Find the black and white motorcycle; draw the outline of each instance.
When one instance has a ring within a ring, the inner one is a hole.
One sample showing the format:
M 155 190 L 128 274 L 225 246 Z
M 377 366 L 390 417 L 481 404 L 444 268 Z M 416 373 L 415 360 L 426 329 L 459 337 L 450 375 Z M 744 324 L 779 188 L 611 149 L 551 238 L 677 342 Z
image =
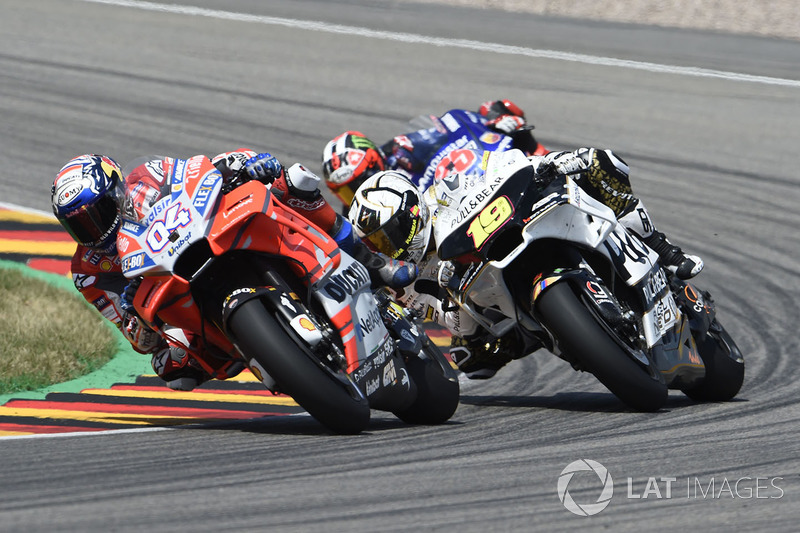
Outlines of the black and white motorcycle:
M 744 378 L 744 357 L 718 319 L 711 295 L 676 277 L 660 265 L 658 255 L 618 222 L 612 210 L 586 193 L 569 174 L 538 181 L 529 160 L 519 151 L 484 154 L 479 172 L 453 174 L 435 184 L 439 206 L 435 216 L 434 235 L 440 259 L 453 262 L 457 274 L 448 288 L 452 299 L 493 335 L 499 338 L 513 330 L 542 344 L 577 370 L 590 372 L 624 403 L 640 411 L 656 411 L 665 404 L 669 389 L 678 389 L 697 401 L 726 401 L 738 394 Z

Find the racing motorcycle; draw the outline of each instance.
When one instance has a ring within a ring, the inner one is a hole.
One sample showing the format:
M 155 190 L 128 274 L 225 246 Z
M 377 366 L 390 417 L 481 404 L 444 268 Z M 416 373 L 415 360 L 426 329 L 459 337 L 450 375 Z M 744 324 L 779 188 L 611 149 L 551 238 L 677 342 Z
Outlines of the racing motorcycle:
M 665 404 L 669 389 L 678 389 L 697 401 L 723 401 L 732 399 L 740 389 L 744 376 L 744 359 L 737 346 L 718 319 L 711 294 L 677 278 L 660 264 L 658 255 L 619 223 L 611 209 L 585 192 L 570 175 L 540 178 L 520 150 L 492 154 L 463 151 L 455 154 L 460 166 L 434 186 L 439 204 L 434 225 L 434 236 L 439 257 L 454 264 L 456 274 L 447 287 L 452 299 L 497 339 L 510 332 L 541 344 L 579 370 L 589 372 L 627 405 L 640 411 L 656 411 Z
M 478 114 L 462 109 L 453 109 L 438 117 L 433 115 L 421 115 L 409 121 L 409 127 L 413 132 L 395 138 L 400 139 L 399 146 L 408 145 L 413 146 L 410 176 L 411 180 L 420 190 L 424 190 L 436 180 L 437 168 L 446 168 L 451 153 L 455 150 L 507 151 L 511 149 L 513 141 L 511 137 L 488 128 Z M 392 153 L 387 155 L 388 159 L 393 157 Z M 531 125 L 524 129 L 532 129 Z
M 221 360 L 240 359 L 270 391 L 287 394 L 324 426 L 337 433 L 358 433 L 368 425 L 371 409 L 389 411 L 408 423 L 438 424 L 450 419 L 459 404 L 459 387 L 456 372 L 414 319 L 381 288 L 373 292 L 367 268 L 337 247 L 335 241 L 307 220 L 283 205 L 262 182 L 249 181 L 231 190 L 208 158 L 200 155 L 186 160 L 149 155 L 126 165 L 121 186 L 123 218 L 117 241 L 124 276 L 142 280 L 132 303 L 140 317 L 156 329 L 165 324 L 197 333 L 210 360 L 197 360 L 211 374 Z

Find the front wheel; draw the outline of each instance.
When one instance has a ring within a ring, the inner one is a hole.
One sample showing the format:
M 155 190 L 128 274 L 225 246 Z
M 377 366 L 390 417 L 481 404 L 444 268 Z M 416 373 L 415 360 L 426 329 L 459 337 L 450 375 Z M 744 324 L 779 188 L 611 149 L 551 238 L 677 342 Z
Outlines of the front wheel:
M 426 353 L 426 358 L 414 357 L 408 360 L 406 367 L 410 377 L 417 387 L 417 396 L 414 402 L 406 409 L 394 413 L 399 419 L 411 424 L 442 424 L 451 418 L 459 405 L 460 387 L 457 375 L 453 371 L 449 377 L 434 357 L 438 355 L 444 360 L 444 355 Z M 424 352 L 437 349 L 426 345 Z M 445 364 L 450 364 L 446 359 Z
M 619 344 L 623 340 L 611 338 L 612 334 L 600 325 L 595 317 L 582 303 L 567 283 L 557 283 L 541 294 L 536 301 L 536 309 L 539 315 L 539 320 L 552 335 L 563 353 L 579 363 L 583 370 L 590 372 L 625 404 L 639 411 L 651 412 L 660 409 L 666 402 L 669 390 L 659 372 L 654 378 L 641 366 L 632 360 Z
M 289 335 L 258 299 L 252 299 L 241 304 L 228 319 L 227 327 L 237 347 L 243 354 L 248 363 L 254 360 L 275 380 L 281 391 L 293 398 L 297 403 L 317 420 L 332 431 L 343 434 L 356 434 L 366 428 L 370 419 L 370 406 L 364 395 L 353 395 L 343 382 L 311 360 L 310 355 L 291 339 Z
M 738 393 L 743 383 L 745 370 L 744 359 L 736 344 L 724 328 L 715 320 L 702 340 L 697 341 L 697 347 L 706 369 L 706 375 L 698 384 L 682 390 L 688 397 L 696 401 L 727 401 L 733 399 Z

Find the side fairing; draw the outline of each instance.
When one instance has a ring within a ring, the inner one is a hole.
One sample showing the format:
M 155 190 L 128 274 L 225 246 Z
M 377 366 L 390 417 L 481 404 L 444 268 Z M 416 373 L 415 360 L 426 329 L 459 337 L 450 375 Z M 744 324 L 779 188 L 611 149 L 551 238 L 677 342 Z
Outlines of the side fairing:
M 371 283 L 369 273 L 363 265 L 342 252 L 338 267 L 309 287 L 341 335 L 348 363 L 348 371 L 352 371 L 359 366 L 360 362 L 380 350 L 392 348 L 386 344 L 392 342 L 380 315 L 374 296 L 371 291 Z

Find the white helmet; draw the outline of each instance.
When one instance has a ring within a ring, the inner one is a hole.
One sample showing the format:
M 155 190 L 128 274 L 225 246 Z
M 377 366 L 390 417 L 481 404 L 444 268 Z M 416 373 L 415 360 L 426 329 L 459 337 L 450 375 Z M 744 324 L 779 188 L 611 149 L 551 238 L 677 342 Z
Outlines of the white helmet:
M 348 217 L 356 232 L 370 248 L 395 259 L 419 263 L 424 257 L 431 236 L 431 227 L 430 212 L 419 190 L 404 174 L 391 170 L 379 172 L 365 180 L 356 190 L 349 212 Z

